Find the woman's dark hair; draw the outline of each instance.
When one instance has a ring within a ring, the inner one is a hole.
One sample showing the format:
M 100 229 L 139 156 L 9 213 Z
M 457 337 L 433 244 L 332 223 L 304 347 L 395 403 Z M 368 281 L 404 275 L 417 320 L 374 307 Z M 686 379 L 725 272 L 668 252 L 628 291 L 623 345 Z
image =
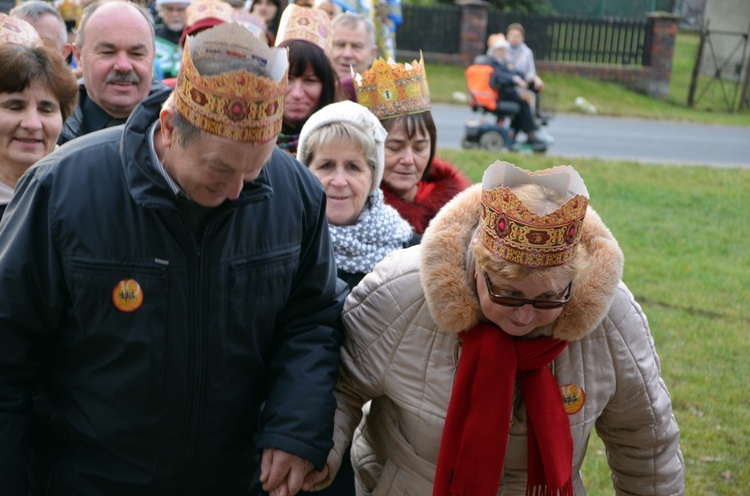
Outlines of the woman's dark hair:
M 32 83 L 39 81 L 58 100 L 63 122 L 71 115 L 75 107 L 78 90 L 78 85 L 74 76 L 59 54 L 54 49 L 43 46 L 30 47 L 11 44 L 2 44 L 0 48 L 0 93 L 15 93 L 25 91 Z
M 276 12 L 271 22 L 267 24 L 267 30 L 272 34 L 273 40 L 276 37 L 281 17 L 283 11 L 288 5 L 288 0 L 269 0 L 277 6 Z
M 287 40 L 279 44 L 280 47 L 289 47 L 289 61 L 288 78 L 302 77 L 309 65 L 322 84 L 322 91 L 319 103 L 311 114 L 330 104 L 340 100 L 338 77 L 330 60 L 322 48 L 310 42 L 302 40 Z M 301 128 L 304 121 L 295 126 Z M 281 130 L 286 133 L 291 130 Z
M 430 139 L 430 153 L 427 165 L 422 176 L 427 177 L 430 173 L 433 160 L 435 155 L 437 136 L 436 126 L 430 111 L 427 111 L 415 114 L 408 114 L 380 121 L 388 133 L 402 125 L 407 138 L 411 139 L 418 133 L 424 133 L 428 135 Z

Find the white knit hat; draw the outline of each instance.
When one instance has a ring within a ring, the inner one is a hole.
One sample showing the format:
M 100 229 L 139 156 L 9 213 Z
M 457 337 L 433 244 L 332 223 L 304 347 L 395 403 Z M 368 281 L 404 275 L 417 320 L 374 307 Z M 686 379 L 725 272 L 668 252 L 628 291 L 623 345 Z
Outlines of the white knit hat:
M 489 47 L 486 54 L 492 56 L 496 50 L 503 49 L 510 49 L 510 43 L 503 37 L 502 39 L 498 39 L 493 42 Z
M 161 6 L 167 4 L 179 4 L 188 5 L 192 3 L 192 0 L 156 0 L 155 4 L 157 5 L 155 6 Z
M 297 150 L 297 158 L 304 156 L 308 137 L 316 130 L 327 125 L 339 122 L 355 125 L 373 138 L 376 144 L 377 159 L 373 173 L 373 180 L 371 193 L 380 187 L 384 170 L 384 146 L 387 132 L 376 117 L 365 107 L 351 101 L 347 100 L 328 105 L 311 115 L 301 130 Z

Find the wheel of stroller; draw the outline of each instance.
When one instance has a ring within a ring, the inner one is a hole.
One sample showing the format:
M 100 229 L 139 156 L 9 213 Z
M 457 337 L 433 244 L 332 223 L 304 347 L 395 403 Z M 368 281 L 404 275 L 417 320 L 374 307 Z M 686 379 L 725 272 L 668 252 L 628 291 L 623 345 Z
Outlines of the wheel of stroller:
M 499 151 L 503 150 L 505 145 L 505 141 L 501 133 L 497 131 L 488 131 L 482 135 L 479 142 L 481 147 L 487 150 L 492 151 Z

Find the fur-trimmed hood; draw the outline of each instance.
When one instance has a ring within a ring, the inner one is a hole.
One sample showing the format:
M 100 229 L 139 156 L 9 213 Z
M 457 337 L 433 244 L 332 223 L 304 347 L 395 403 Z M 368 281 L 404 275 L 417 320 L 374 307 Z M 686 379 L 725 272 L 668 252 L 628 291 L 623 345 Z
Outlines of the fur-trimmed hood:
M 460 332 L 471 328 L 479 322 L 481 312 L 475 289 L 474 268 L 466 266 L 470 241 L 479 223 L 481 208 L 481 184 L 477 184 L 459 194 L 438 213 L 424 234 L 421 245 L 421 279 L 428 305 L 435 321 L 441 328 L 453 332 Z M 575 341 L 590 332 L 606 315 L 622 275 L 623 255 L 616 240 L 595 211 L 589 206 L 583 225 L 580 243 L 585 248 L 576 255 L 589 257 L 588 269 L 574 284 L 570 302 L 566 305 L 553 327 L 552 337 L 568 341 Z

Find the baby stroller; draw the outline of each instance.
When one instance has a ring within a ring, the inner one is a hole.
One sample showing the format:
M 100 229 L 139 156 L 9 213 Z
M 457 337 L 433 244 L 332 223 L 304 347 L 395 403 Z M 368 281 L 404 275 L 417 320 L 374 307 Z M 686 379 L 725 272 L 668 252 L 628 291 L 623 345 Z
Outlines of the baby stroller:
M 465 134 L 461 144 L 465 148 L 481 148 L 492 151 L 498 151 L 507 150 L 511 151 L 545 153 L 549 144 L 538 142 L 532 143 L 522 142 L 516 139 L 515 133 L 511 126 L 512 119 L 522 110 L 517 102 L 500 100 L 498 92 L 489 85 L 494 69 L 485 62 L 485 56 L 479 56 L 472 65 L 468 66 L 465 72 L 469 94 L 469 104 L 474 112 L 480 112 L 480 118 L 471 117 L 465 124 Z M 537 125 L 546 125 L 546 119 L 538 120 Z

